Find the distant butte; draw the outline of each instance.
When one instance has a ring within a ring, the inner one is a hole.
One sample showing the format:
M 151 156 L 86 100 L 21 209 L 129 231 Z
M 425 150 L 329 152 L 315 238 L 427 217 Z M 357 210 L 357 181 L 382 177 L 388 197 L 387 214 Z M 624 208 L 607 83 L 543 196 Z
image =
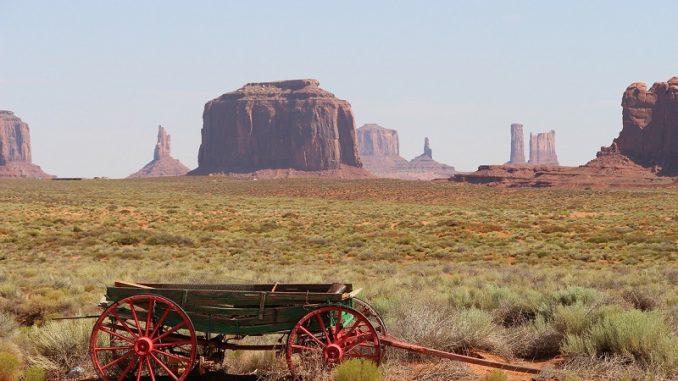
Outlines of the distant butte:
M 273 177 L 293 177 L 326 176 L 348 178 L 363 178 L 372 176 L 362 167 L 357 145 L 354 117 L 349 102 L 337 98 L 331 93 L 319 87 L 319 81 L 311 79 L 302 79 L 272 82 L 250 83 L 233 92 L 227 93 L 205 104 L 203 116 L 202 140 L 198 157 L 199 167 L 188 174 L 195 175 L 209 175 L 222 174 L 235 176 L 246 175 Z
M 39 166 L 32 164 L 32 157 L 29 126 L 25 123 L 11 111 L 0 110 L 0 178 L 52 178 L 53 176 L 46 174 Z
M 366 124 L 358 129 L 358 139 L 361 157 L 366 168 L 376 176 L 384 178 L 392 178 L 408 180 L 430 180 L 451 177 L 454 173 L 454 167 L 445 164 L 439 163 L 432 159 L 433 154 L 430 145 L 429 139 L 425 137 L 423 153 L 412 160 L 408 161 L 399 155 L 399 138 L 396 130 L 388 129 L 375 124 Z
M 190 170 L 178 160 L 171 157 L 170 142 L 170 136 L 162 126 L 158 126 L 158 133 L 157 142 L 155 147 L 153 160 L 146 165 L 139 171 L 129 176 L 128 178 L 158 177 L 173 176 L 183 176 Z
M 455 175 L 451 181 L 511 187 L 634 187 L 657 186 L 678 186 L 678 178 L 674 179 L 670 176 L 678 176 L 678 77 L 674 77 L 667 82 L 657 82 L 648 90 L 644 83 L 632 83 L 625 91 L 622 97 L 623 128 L 610 147 L 602 147 L 594 159 L 579 167 L 562 167 L 551 165 L 481 165 L 476 172 Z M 535 140 L 532 145 L 539 148 L 535 155 L 531 154 L 531 162 L 541 160 L 557 162 L 554 149 L 551 157 L 551 146 L 556 146 L 548 137 L 543 140 L 530 136 Z

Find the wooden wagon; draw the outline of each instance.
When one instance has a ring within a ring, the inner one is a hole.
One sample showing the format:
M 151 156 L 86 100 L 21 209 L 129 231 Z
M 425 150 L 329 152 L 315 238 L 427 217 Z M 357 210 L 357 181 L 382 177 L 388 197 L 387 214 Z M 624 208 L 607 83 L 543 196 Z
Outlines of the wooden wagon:
M 384 323 L 368 304 L 356 298 L 351 284 L 260 284 L 254 285 L 232 284 L 197 285 L 193 284 L 137 284 L 116 282 L 115 286 L 107 288 L 106 301 L 102 305 L 105 309 L 96 322 L 90 340 L 90 354 L 95 369 L 104 381 L 149 378 L 154 380 L 159 376 L 167 376 L 175 380 L 184 380 L 196 366 L 223 361 L 224 350 L 277 350 L 284 353 L 290 371 L 294 378 L 302 378 L 323 368 L 337 364 L 349 358 L 364 358 L 379 364 L 383 353 L 379 338 L 386 333 Z M 238 340 L 250 336 L 279 335 L 278 344 L 254 345 L 238 345 Z
M 384 345 L 443 358 L 525 373 L 540 373 L 538 369 L 475 358 L 408 343 L 388 335 L 383 321 L 370 305 L 355 297 L 360 290 L 353 290 L 352 284 L 213 284 L 209 285 L 133 283 L 117 282 L 113 287 L 107 287 L 106 301 L 101 303 L 104 310 L 95 323 L 90 340 L 90 353 L 94 368 L 103 380 L 147 379 L 168 378 L 178 381 L 183 380 L 195 369 L 201 370 L 211 364 L 223 362 L 225 350 L 276 350 L 285 356 L 290 371 L 294 379 L 313 379 L 318 372 L 352 358 L 366 359 L 378 365 L 382 358 Z M 250 336 L 278 335 L 278 341 L 272 344 L 239 344 L 240 340 Z

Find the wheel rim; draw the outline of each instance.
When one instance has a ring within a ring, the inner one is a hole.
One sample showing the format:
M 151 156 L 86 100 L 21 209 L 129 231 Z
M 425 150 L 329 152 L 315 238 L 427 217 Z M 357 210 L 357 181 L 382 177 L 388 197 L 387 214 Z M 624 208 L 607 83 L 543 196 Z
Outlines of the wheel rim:
M 104 381 L 121 381 L 127 379 L 139 380 L 143 377 L 155 380 L 157 376 L 167 376 L 176 381 L 182 381 L 187 377 L 195 361 L 197 350 L 197 338 L 191 320 L 177 304 L 166 298 L 155 295 L 135 295 L 123 299 L 109 306 L 101 315 L 94 326 L 90 340 L 90 354 L 94 368 Z
M 315 375 L 320 371 L 335 366 L 348 359 L 357 358 L 369 360 L 378 365 L 381 359 L 381 351 L 378 334 L 373 325 L 363 314 L 351 308 L 340 306 L 326 306 L 315 310 L 302 317 L 291 331 L 288 340 L 286 354 L 289 369 L 295 379 L 304 378 Z
M 352 299 L 354 303 L 353 308 L 364 315 L 370 322 L 374 327 L 377 332 L 382 335 L 386 335 L 387 333 L 386 325 L 380 316 L 376 311 L 372 305 L 361 299 L 355 297 Z

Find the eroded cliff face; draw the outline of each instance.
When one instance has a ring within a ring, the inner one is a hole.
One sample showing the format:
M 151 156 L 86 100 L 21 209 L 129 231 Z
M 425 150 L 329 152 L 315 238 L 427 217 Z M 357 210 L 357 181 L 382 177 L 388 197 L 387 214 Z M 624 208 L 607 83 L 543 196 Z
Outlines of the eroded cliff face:
M 399 156 L 399 140 L 397 130 L 388 129 L 375 124 L 366 124 L 357 129 L 358 137 L 359 149 L 361 157 L 366 156 Z
M 189 168 L 185 166 L 178 160 L 171 156 L 171 137 L 162 126 L 159 125 L 157 141 L 154 151 L 154 159 L 146 165 L 140 170 L 127 177 L 130 178 L 156 177 L 173 176 L 182 176 L 189 172 Z
M 535 134 L 530 133 L 530 155 L 529 164 L 554 165 L 559 165 L 555 145 L 555 131 L 552 130 L 548 132 Z
M 53 176 L 44 173 L 39 166 L 32 164 L 30 136 L 29 126 L 25 123 L 11 111 L 0 110 L 0 178 L 7 177 L 49 178 Z
M 345 166 L 356 168 L 363 167 L 359 154 L 353 115 L 349 103 L 320 88 L 318 80 L 306 79 L 248 84 L 236 91 L 222 95 L 206 104 L 203 115 L 202 142 L 198 156 L 199 167 L 189 174 L 245 173 L 266 169 L 288 169 L 304 171 L 318 171 L 337 170 Z
M 608 150 L 616 151 L 628 157 L 636 163 L 645 167 L 651 168 L 661 175 L 674 176 L 678 175 L 678 77 L 674 77 L 666 82 L 657 82 L 648 90 L 644 83 L 632 83 L 625 91 L 622 98 L 623 129 Z

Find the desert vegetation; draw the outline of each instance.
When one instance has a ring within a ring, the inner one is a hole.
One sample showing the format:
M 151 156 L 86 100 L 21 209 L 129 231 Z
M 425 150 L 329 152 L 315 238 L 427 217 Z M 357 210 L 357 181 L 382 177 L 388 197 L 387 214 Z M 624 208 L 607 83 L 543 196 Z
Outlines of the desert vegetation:
M 97 303 L 112 280 L 200 282 L 349 282 L 364 289 L 363 297 L 376 306 L 394 335 L 418 344 L 469 354 L 487 354 L 514 361 L 549 361 L 542 376 L 565 380 L 590 379 L 675 379 L 678 374 L 678 192 L 675 188 L 627 190 L 599 190 L 497 189 L 459 184 L 378 180 L 250 180 L 209 177 L 115 181 L 111 180 L 69 182 L 0 180 L 0 380 L 59 378 L 80 367 L 83 378 L 88 376 L 87 339 L 92 320 L 56 321 L 56 317 L 98 314 Z M 423 379 L 478 378 L 477 372 L 462 365 L 390 350 L 382 369 L 374 372 L 358 363 L 337 371 L 338 380 L 360 371 L 377 379 Z M 228 354 L 225 367 L 232 372 L 268 376 L 284 374 L 284 361 L 265 353 Z M 485 379 L 502 380 L 504 372 L 481 374 Z

